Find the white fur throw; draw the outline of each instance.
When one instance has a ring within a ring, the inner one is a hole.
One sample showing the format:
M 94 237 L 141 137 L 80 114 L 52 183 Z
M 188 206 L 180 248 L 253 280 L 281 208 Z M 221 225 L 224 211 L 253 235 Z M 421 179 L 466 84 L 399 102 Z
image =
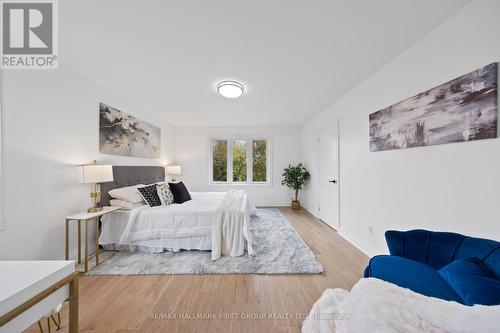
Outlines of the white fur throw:
M 302 333 L 314 333 L 333 332 L 337 333 L 352 332 L 446 332 L 475 333 L 500 332 L 500 306 L 488 306 L 476 305 L 471 307 L 460 304 L 422 295 L 412 291 L 378 279 L 368 278 L 360 280 L 353 288 L 351 292 L 341 289 L 327 289 L 313 306 L 308 318 L 303 322 Z
M 226 193 L 220 205 L 215 212 L 213 217 L 212 232 L 212 260 L 218 260 L 222 255 L 235 257 L 243 255 L 246 246 L 250 256 L 254 255 L 252 240 L 249 223 L 250 215 L 251 214 L 246 195 L 242 190 L 231 190 Z

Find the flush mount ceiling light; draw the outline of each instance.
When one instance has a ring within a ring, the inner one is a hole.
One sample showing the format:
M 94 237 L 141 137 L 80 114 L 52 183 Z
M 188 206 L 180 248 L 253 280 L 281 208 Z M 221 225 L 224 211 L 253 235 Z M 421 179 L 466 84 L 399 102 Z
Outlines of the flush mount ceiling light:
M 244 89 L 243 85 L 241 83 L 234 81 L 221 81 L 217 86 L 217 90 L 220 95 L 227 98 L 237 98 L 243 95 Z

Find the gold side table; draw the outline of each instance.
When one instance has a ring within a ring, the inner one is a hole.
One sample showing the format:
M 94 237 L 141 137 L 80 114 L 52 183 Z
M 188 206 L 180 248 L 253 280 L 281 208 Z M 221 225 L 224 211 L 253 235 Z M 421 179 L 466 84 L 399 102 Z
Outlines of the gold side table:
M 89 262 L 88 253 L 88 227 L 89 221 L 95 220 L 96 226 L 96 239 L 95 237 L 96 245 L 95 253 L 96 263 L 96 267 L 99 263 L 99 237 L 100 235 L 98 225 L 99 227 L 99 218 L 104 215 L 120 209 L 119 207 L 104 206 L 102 211 L 89 213 L 90 212 L 83 212 L 68 216 L 65 219 L 65 228 L 66 235 L 65 250 L 65 254 L 66 260 L 69 260 L 69 225 L 71 221 L 77 221 L 78 225 L 78 264 L 81 264 L 81 222 L 84 221 L 85 222 L 84 231 L 85 236 L 84 253 L 84 273 L 88 272 L 88 260 Z

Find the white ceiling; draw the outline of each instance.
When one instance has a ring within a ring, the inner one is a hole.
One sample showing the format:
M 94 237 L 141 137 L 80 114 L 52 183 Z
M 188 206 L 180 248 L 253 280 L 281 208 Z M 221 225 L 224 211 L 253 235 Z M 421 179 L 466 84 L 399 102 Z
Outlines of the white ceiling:
M 299 126 L 398 55 L 469 2 L 465 0 L 356 0 L 304 1 L 174 0 L 143 0 L 139 1 L 107 0 L 90 0 L 59 1 L 61 13 L 61 62 L 141 107 L 159 115 L 176 126 Z M 230 101 L 216 94 L 215 84 L 224 79 L 238 80 L 246 86 L 244 97 Z

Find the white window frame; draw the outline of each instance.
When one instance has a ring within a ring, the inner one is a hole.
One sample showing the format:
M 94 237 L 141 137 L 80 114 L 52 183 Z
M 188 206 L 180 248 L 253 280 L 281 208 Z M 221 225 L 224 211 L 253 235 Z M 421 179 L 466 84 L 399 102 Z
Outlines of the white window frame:
M 210 135 L 208 138 L 208 181 L 209 185 L 220 185 L 243 186 L 272 186 L 272 138 L 268 135 Z M 232 153 L 234 140 L 247 140 L 247 182 L 237 182 L 233 181 L 233 155 Z M 213 160 L 212 141 L 223 140 L 227 141 L 227 181 L 213 181 Z M 251 140 L 266 140 L 266 182 L 256 182 L 252 181 L 253 177 L 253 154 Z

